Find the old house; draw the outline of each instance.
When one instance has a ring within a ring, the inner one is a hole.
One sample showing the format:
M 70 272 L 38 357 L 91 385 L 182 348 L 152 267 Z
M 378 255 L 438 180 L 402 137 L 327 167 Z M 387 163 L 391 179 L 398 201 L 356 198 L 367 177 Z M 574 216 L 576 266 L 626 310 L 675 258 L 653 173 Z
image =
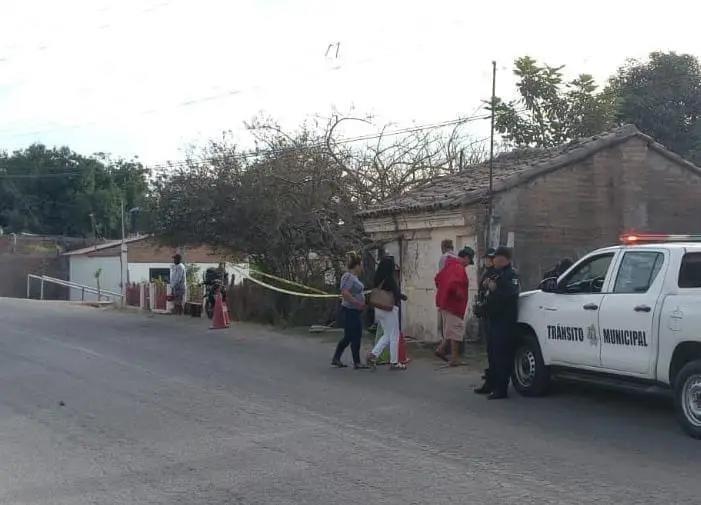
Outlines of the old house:
M 486 237 L 489 196 L 489 164 L 483 163 L 468 167 L 457 174 L 438 178 L 403 195 L 362 212 L 365 230 L 374 239 L 384 241 L 387 252 L 394 255 L 400 265 L 402 288 L 410 299 L 403 310 L 402 321 L 405 334 L 424 340 L 436 340 L 436 312 L 434 304 L 434 277 L 440 252 L 440 241 L 450 237 L 458 248 L 468 244 L 481 254 L 487 245 L 507 244 L 514 248 L 515 264 L 521 274 L 523 290 L 536 287 L 544 273 L 563 257 L 576 258 L 595 248 L 616 243 L 621 233 L 632 230 L 671 233 L 699 232 L 701 209 L 701 169 L 668 150 L 630 124 L 590 138 L 581 139 L 553 148 L 525 148 L 499 155 L 494 161 L 493 178 L 491 238 Z M 471 298 L 476 292 L 476 268 L 470 268 Z

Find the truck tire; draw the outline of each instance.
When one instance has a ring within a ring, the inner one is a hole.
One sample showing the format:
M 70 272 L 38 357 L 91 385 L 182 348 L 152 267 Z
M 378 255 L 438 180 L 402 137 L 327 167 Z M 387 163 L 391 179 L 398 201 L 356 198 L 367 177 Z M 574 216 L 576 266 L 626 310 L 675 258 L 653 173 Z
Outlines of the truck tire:
M 701 439 L 701 360 L 696 360 L 688 363 L 680 370 L 674 382 L 674 390 L 675 408 L 678 419 L 684 430 L 692 437 L 697 439 Z
M 511 379 L 514 387 L 521 395 L 529 397 L 543 396 L 547 393 L 550 383 L 550 369 L 545 365 L 537 338 L 533 335 L 528 334 L 522 337 L 517 344 L 514 356 L 514 366 Z

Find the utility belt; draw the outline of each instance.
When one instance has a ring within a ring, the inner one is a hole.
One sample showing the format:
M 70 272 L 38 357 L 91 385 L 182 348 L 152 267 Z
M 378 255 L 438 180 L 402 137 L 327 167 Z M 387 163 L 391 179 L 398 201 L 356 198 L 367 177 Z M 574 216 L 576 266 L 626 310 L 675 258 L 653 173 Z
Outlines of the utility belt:
M 484 301 L 478 300 L 473 306 L 473 313 L 475 317 L 480 318 L 485 318 L 487 315 L 486 302 Z
M 488 313 L 488 308 L 487 310 L 489 292 L 486 288 L 480 285 L 480 292 L 478 296 L 477 300 L 473 306 L 473 313 L 475 317 L 479 318 L 483 318 L 487 317 Z M 486 275 L 481 279 L 481 284 L 488 280 L 491 281 L 496 281 L 500 278 L 500 274 L 496 272 L 491 273 Z

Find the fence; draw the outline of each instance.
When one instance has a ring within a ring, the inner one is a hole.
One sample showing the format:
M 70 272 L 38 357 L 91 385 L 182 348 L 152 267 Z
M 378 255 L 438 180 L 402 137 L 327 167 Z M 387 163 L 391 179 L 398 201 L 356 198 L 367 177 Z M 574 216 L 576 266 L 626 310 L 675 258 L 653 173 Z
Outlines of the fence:
M 125 289 L 124 300 L 124 306 L 137 308 L 157 313 L 170 313 L 173 309 L 173 303 L 167 299 L 171 293 L 171 285 L 160 282 L 143 283 L 128 283 Z M 39 281 L 39 289 L 38 298 L 44 300 L 48 285 L 55 285 L 69 290 L 79 290 L 81 294 L 81 300 L 85 300 L 85 293 L 93 294 L 97 296 L 98 301 L 121 301 L 123 295 L 115 292 L 43 275 L 28 274 L 26 281 L 26 292 L 27 298 L 31 298 L 33 281 Z M 187 300 L 193 302 L 201 302 L 205 292 L 201 285 L 189 286 Z
M 128 306 L 159 313 L 165 313 L 172 311 L 172 303 L 168 301 L 168 296 L 171 291 L 169 284 L 157 283 L 131 283 L 126 286 L 126 305 Z
M 85 300 L 85 293 L 95 294 L 99 302 L 103 298 L 106 300 L 112 300 L 117 299 L 121 300 L 122 294 L 72 282 L 43 275 L 27 274 L 27 299 L 31 294 L 32 280 L 38 280 L 40 283 L 40 290 L 39 299 L 43 300 L 45 297 L 45 288 L 46 284 L 53 284 L 67 288 L 81 291 L 81 299 Z

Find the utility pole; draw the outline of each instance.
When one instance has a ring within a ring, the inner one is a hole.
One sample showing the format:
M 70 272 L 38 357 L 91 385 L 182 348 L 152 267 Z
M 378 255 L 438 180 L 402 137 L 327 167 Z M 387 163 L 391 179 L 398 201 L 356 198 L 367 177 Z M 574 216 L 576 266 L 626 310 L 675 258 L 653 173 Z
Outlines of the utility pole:
M 486 249 L 493 245 L 491 243 L 493 211 L 493 172 L 494 150 L 494 132 L 496 96 L 495 95 L 496 71 L 496 61 L 492 61 L 493 72 L 492 73 L 491 111 L 490 147 L 489 166 L 489 186 L 488 203 L 487 226 Z
M 93 235 L 93 246 L 97 245 L 96 244 L 97 239 L 96 230 L 96 223 L 95 216 L 93 212 L 89 213 L 89 215 L 91 222 L 91 223 Z
M 127 251 L 125 239 L 124 205 L 124 201 L 121 197 L 120 213 L 121 211 L 121 234 L 120 257 L 120 279 L 122 299 L 122 305 L 126 304 L 126 290 L 127 288 L 126 275 L 128 267 Z

